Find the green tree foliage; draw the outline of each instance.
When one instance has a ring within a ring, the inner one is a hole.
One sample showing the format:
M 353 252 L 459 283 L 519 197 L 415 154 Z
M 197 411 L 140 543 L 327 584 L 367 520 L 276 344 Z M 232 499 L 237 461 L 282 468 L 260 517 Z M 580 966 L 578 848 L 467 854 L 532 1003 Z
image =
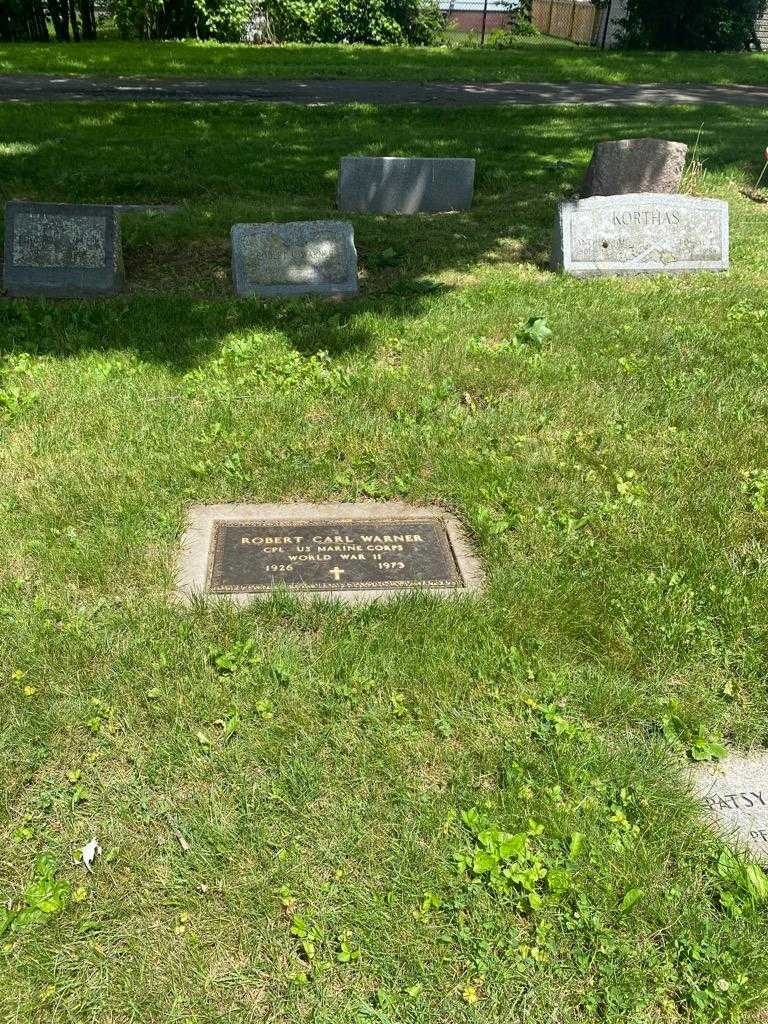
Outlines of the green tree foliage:
M 628 0 L 627 14 L 623 21 L 623 44 L 629 48 L 672 49 L 685 49 L 709 51 L 744 50 L 753 42 L 755 22 L 766 0 Z
M 235 41 L 241 38 L 244 27 L 254 10 L 254 0 L 112 0 L 111 7 L 119 31 L 124 38 L 157 39 L 187 38 L 214 39 L 225 41 Z
M 510 24 L 513 28 L 517 26 L 532 23 L 533 4 L 533 0 L 503 0 L 503 6 L 509 10 Z
M 302 42 L 428 45 L 437 39 L 444 27 L 443 18 L 434 0 L 265 0 L 263 8 L 269 17 L 272 30 L 278 40 Z
M 427 44 L 434 41 L 442 31 L 443 20 L 435 0 L 260 0 L 112 0 L 112 9 L 119 30 L 124 37 L 148 39 L 191 38 L 234 40 L 242 38 L 246 26 L 255 13 L 267 16 L 271 32 L 278 41 L 315 42 L 340 42 L 382 44 Z

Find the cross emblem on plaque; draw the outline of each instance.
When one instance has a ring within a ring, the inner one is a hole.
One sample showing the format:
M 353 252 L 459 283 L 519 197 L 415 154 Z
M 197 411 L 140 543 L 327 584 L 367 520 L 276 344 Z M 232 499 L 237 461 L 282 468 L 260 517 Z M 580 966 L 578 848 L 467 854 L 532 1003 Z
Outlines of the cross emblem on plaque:
M 329 574 L 334 577 L 335 581 L 338 582 L 341 580 L 341 576 L 345 574 L 346 571 L 342 569 L 338 566 L 336 566 L 331 570 L 329 570 Z

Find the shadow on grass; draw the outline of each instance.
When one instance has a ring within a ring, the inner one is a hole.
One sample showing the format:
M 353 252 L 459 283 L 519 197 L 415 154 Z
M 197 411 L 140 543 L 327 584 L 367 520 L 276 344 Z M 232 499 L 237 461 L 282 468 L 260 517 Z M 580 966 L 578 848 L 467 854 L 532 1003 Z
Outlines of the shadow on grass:
M 490 48 L 472 48 L 335 45 L 300 45 L 260 46 L 202 43 L 194 41 L 133 43 L 104 41 L 74 45 L 38 44 L 0 44 L 0 73 L 24 73 L 111 76 L 127 75 L 204 77 L 331 78 L 432 81 L 446 80 L 493 81 L 542 81 L 764 83 L 766 70 L 765 55 L 745 53 L 614 51 L 574 45 L 552 37 L 541 36 L 522 39 L 517 47 L 501 51 Z
M 448 110 L 354 107 L 318 108 L 242 105 L 30 104 L 0 111 L 0 176 L 6 196 L 70 202 L 181 203 L 184 211 L 167 217 L 131 217 L 125 224 L 125 251 L 129 283 L 126 297 L 102 302 L 3 301 L 0 305 L 0 351 L 27 349 L 65 356 L 84 348 L 129 348 L 145 359 L 186 369 L 211 357 L 233 331 L 281 331 L 300 353 L 336 352 L 375 345 L 387 317 L 399 326 L 421 316 L 448 289 L 462 284 L 483 264 L 528 265 L 534 273 L 545 269 L 556 202 L 578 186 L 595 140 L 652 135 L 693 143 L 700 134 L 698 152 L 714 182 L 760 159 L 753 141 L 767 114 L 752 108 L 545 108 Z M 229 231 L 233 222 L 336 218 L 335 191 L 337 163 L 344 154 L 469 156 L 477 158 L 475 202 L 471 213 L 408 217 L 353 217 L 361 267 L 361 298 L 340 304 L 314 300 L 269 303 L 234 300 L 229 279 Z

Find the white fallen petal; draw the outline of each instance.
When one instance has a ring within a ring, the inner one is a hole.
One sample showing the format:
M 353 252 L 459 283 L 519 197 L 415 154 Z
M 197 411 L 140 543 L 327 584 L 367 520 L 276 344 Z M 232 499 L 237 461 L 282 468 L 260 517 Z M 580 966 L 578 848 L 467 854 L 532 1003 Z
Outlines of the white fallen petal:
M 92 865 L 97 855 L 101 854 L 102 850 L 96 838 L 94 838 L 82 848 L 81 853 L 82 862 L 88 871 L 92 873 Z

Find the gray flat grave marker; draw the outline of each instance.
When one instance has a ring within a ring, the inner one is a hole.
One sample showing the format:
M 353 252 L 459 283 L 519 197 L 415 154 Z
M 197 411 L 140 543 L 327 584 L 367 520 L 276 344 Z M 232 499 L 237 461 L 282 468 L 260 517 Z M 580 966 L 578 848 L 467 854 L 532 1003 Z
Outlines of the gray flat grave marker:
M 114 204 L 114 208 L 120 215 L 130 214 L 165 215 L 179 212 L 182 208 L 178 205 L 170 204 L 119 203 L 121 204 Z
M 309 294 L 331 296 L 351 296 L 357 294 L 357 253 L 355 248 L 353 226 L 346 221 L 307 221 L 301 222 L 250 224 L 235 224 L 231 231 L 233 280 L 235 291 L 238 296 L 285 297 Z
M 4 284 L 10 296 L 93 297 L 116 295 L 123 287 L 123 267 L 119 215 L 113 206 L 9 202 L 5 211 Z
M 553 267 L 577 276 L 705 271 L 723 271 L 729 268 L 728 204 L 724 201 L 680 195 L 638 193 L 607 197 L 595 197 L 559 204 L 552 258 Z
M 484 577 L 458 520 L 439 509 L 416 507 L 394 502 L 384 504 L 362 503 L 323 505 L 288 504 L 282 505 L 227 505 L 197 506 L 190 510 L 178 565 L 176 597 L 186 601 L 196 596 L 229 600 L 242 605 L 282 590 L 310 598 L 328 598 L 360 603 L 420 590 L 443 596 L 455 596 L 479 590 Z
M 724 836 L 749 851 L 762 862 L 768 863 L 768 752 L 760 752 L 753 755 L 733 755 L 716 765 L 701 765 L 693 776 L 694 790 L 707 816 Z
M 405 214 L 462 211 L 470 209 L 473 198 L 475 159 L 466 158 L 343 157 L 339 168 L 337 202 L 340 209 L 348 212 Z

